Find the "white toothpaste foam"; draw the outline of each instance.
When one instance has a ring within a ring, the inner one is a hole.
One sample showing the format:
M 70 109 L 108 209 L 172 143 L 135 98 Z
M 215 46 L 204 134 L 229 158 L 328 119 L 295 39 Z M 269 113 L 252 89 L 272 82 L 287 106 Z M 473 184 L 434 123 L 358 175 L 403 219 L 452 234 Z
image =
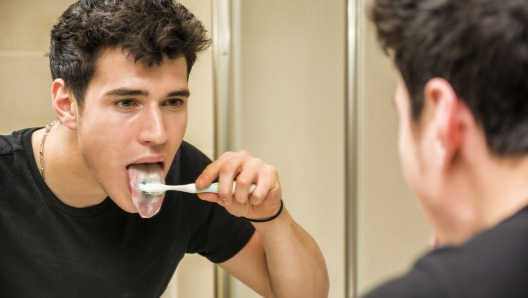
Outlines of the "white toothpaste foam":
M 154 182 L 165 183 L 164 178 L 165 180 L 164 174 L 159 164 L 155 163 L 150 163 L 148 164 L 140 164 L 130 165 L 127 170 L 129 177 L 132 194 L 132 200 L 134 205 L 137 209 L 141 217 L 145 218 L 149 218 L 157 214 L 161 207 L 165 194 L 166 193 L 146 194 L 139 190 L 139 184 L 143 182 Z

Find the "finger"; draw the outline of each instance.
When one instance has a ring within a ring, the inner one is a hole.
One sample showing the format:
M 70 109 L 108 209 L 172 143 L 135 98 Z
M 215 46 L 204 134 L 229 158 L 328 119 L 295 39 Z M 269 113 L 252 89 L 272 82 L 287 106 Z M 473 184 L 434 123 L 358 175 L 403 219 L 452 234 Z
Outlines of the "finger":
M 218 178 L 220 170 L 224 163 L 234 156 L 237 153 L 233 152 L 227 152 L 222 154 L 219 158 L 207 166 L 202 173 L 197 179 L 195 183 L 197 188 L 204 188 L 208 187 L 212 182 Z
M 241 172 L 236 179 L 235 200 L 240 203 L 247 203 L 250 195 L 249 190 L 253 183 L 257 184 L 259 180 L 259 173 L 263 167 L 266 167 L 266 165 L 261 159 L 257 158 L 252 158 L 245 163 Z
M 251 161 L 252 157 L 248 151 L 243 150 L 231 156 L 222 166 L 220 170 L 218 189 L 218 194 L 221 199 L 225 200 L 223 205 L 229 205 L 233 199 L 233 182 L 243 170 L 248 160 Z
M 250 204 L 255 205 L 260 205 L 267 195 L 269 191 L 269 189 L 263 184 L 257 184 L 257 186 L 253 192 L 251 194 L 248 199 Z
M 220 169 L 218 187 L 218 194 L 224 205 L 226 206 L 230 205 L 233 198 L 233 183 L 240 172 L 244 161 L 243 157 L 239 155 L 235 155 L 224 163 Z
M 197 194 L 200 199 L 211 202 L 216 203 L 219 201 L 219 198 L 217 194 L 213 193 L 199 193 L 201 194 Z
M 257 186 L 250 196 L 248 201 L 253 205 L 260 205 L 265 198 L 267 197 L 269 192 L 272 191 L 278 187 L 278 176 L 277 172 L 274 167 L 267 165 L 266 164 L 264 170 L 259 174 Z
M 249 196 L 249 191 L 251 186 L 256 179 L 255 180 L 257 172 L 249 173 L 247 171 L 243 171 L 236 179 L 236 187 L 234 193 L 234 199 L 239 203 L 244 204 L 248 202 Z

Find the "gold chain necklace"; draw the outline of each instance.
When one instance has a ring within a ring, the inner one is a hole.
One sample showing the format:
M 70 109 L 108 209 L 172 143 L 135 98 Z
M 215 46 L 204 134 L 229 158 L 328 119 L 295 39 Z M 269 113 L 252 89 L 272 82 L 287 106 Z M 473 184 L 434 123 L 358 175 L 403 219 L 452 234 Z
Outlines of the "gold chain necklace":
M 44 145 L 47 135 L 51 129 L 52 127 L 58 120 L 56 120 L 51 123 L 47 125 L 46 126 L 45 131 L 42 138 L 40 145 L 39 155 L 40 163 L 40 172 L 45 182 L 44 171 L 44 163 L 43 159 L 44 149 Z

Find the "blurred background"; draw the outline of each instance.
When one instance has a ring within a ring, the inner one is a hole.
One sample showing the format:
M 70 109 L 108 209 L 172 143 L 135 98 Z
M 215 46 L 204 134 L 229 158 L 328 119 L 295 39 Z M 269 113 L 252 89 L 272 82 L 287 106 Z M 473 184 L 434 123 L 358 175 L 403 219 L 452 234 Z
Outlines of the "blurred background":
M 188 128 L 185 139 L 213 158 L 224 151 L 245 149 L 279 169 L 285 204 L 292 215 L 317 241 L 326 259 L 331 282 L 330 297 L 356 297 L 382 281 L 405 272 L 417 257 L 426 252 L 430 233 L 401 175 L 397 152 L 397 119 L 392 103 L 392 93 L 398 77 L 395 68 L 376 42 L 375 31 L 367 15 L 369 0 L 181 0 L 183 4 L 202 20 L 214 41 L 213 47 L 200 57 L 190 76 L 191 97 Z M 73 0 L 0 0 L 0 135 L 27 127 L 44 126 L 55 119 L 51 104 L 51 78 L 47 57 L 50 28 Z M 260 297 L 200 256 L 188 254 L 179 266 L 163 298 L 192 298 L 196 297 L 241 298 Z

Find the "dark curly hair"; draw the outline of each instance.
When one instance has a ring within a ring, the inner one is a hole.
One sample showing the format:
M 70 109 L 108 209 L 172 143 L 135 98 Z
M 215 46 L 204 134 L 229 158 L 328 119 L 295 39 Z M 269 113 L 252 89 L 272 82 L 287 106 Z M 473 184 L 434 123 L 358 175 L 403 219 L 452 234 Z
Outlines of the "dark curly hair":
M 444 78 L 450 83 L 457 94 L 468 106 L 485 134 L 488 147 L 492 153 L 502 156 L 519 156 L 528 153 L 528 1 L 524 0 L 375 0 L 371 17 L 377 28 L 378 36 L 383 46 L 394 54 L 394 59 L 410 94 L 412 118 L 416 121 L 420 117 L 423 106 L 423 90 L 426 83 L 434 77 Z
M 185 57 L 189 74 L 198 54 L 208 48 L 210 40 L 202 23 L 182 5 L 171 0 L 80 0 L 69 7 L 62 15 L 51 31 L 50 57 L 50 66 L 53 79 L 62 78 L 65 82 L 66 88 L 72 92 L 81 110 L 84 103 L 85 91 L 95 73 L 97 59 L 105 49 L 121 47 L 124 53 L 149 66 L 162 64 L 164 54 L 170 59 Z

